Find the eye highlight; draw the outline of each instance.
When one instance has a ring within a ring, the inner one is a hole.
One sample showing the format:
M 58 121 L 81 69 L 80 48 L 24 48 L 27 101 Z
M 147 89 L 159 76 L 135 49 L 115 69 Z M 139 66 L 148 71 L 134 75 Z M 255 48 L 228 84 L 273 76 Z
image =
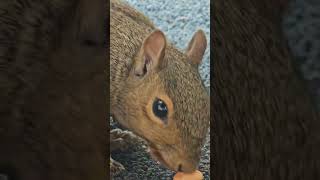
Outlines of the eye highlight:
M 152 109 L 154 114 L 159 118 L 164 121 L 167 119 L 168 114 L 168 110 L 167 106 L 163 100 L 156 98 L 154 102 L 153 103 Z

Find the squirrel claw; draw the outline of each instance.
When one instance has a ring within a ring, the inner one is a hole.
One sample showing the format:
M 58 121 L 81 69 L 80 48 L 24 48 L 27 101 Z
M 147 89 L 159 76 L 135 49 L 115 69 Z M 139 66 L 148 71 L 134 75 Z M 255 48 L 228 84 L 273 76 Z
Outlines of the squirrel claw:
M 141 142 L 140 138 L 135 135 L 131 132 L 130 131 L 122 130 L 118 128 L 110 131 L 110 145 L 111 143 L 110 150 L 113 151 L 119 149 L 123 151 L 124 150 L 126 150 L 129 146 L 129 144 L 136 144 L 139 142 Z
M 110 147 L 111 151 L 117 150 L 118 149 L 122 151 L 126 150 L 126 148 L 127 150 L 129 146 L 128 143 L 125 142 L 123 138 L 116 138 L 118 139 L 114 139 L 110 141 L 111 145 Z
M 120 163 L 114 160 L 110 157 L 110 172 L 111 176 L 113 176 L 117 175 L 123 171 L 125 170 L 124 166 Z

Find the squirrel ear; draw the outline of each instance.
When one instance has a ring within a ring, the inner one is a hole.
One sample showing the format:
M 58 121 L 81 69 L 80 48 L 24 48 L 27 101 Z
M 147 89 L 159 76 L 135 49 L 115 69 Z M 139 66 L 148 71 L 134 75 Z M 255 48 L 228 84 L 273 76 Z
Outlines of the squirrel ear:
M 198 30 L 193 36 L 191 40 L 188 45 L 187 50 L 186 48 L 186 53 L 189 58 L 191 63 L 197 65 L 198 65 L 201 63 L 204 53 L 206 49 L 207 43 L 206 39 L 205 34 L 202 30 Z
M 136 76 L 143 76 L 148 72 L 157 70 L 161 64 L 165 54 L 166 43 L 166 39 L 164 34 L 160 30 L 156 30 L 150 34 L 144 41 L 138 57 L 135 62 L 134 67 L 134 72 Z

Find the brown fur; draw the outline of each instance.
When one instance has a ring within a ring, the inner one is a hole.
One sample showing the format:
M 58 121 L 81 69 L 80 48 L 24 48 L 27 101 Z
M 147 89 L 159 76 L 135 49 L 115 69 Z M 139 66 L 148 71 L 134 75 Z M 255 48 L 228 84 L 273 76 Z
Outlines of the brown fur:
M 111 103 L 111 112 L 121 124 L 148 141 L 152 151 L 156 154 L 161 154 L 162 158 L 162 163 L 173 170 L 177 170 L 180 163 L 182 166 L 181 170 L 188 172 L 195 170 L 199 162 L 200 154 L 200 150 L 207 132 L 209 123 L 209 97 L 202 83 L 196 66 L 191 63 L 191 59 L 184 53 L 181 52 L 168 42 L 166 43 L 164 53 L 153 54 L 154 50 L 158 49 L 163 47 L 163 35 L 159 32 L 153 36 L 153 40 L 150 42 L 145 39 L 153 32 L 157 30 L 148 19 L 140 13 L 128 6 L 123 4 L 118 1 L 111 1 L 111 18 L 110 49 L 111 57 L 110 61 Z M 169 113 L 168 124 L 164 125 L 160 120 L 156 119 L 150 105 L 156 97 L 161 97 L 169 105 L 171 100 L 173 105 L 169 108 Z M 143 66 L 143 53 L 149 53 L 154 58 L 160 60 L 147 66 L 147 74 L 142 78 L 137 77 L 134 73 L 143 73 L 142 69 L 138 69 Z M 153 47 L 142 52 L 144 42 L 151 43 Z M 194 51 L 191 56 L 201 58 L 193 62 L 200 63 L 203 55 L 196 55 Z M 205 45 L 201 49 L 204 53 Z M 201 43 L 205 42 L 203 37 Z M 190 48 L 194 50 L 198 48 Z
M 0 124 L 0 173 L 8 174 L 9 178 L 26 180 L 47 179 L 75 180 L 86 179 L 106 179 L 107 175 L 105 168 L 106 139 L 105 128 L 106 111 L 105 92 L 106 87 L 105 80 L 105 29 L 104 24 L 105 2 L 101 0 L 91 1 L 90 4 L 81 0 L 64 1 L 60 0 L 5 0 L 0 2 Z
M 214 138 L 215 155 L 213 160 L 215 172 L 214 179 L 237 180 L 257 179 L 262 180 L 280 179 L 287 180 L 295 179 L 299 180 L 320 179 L 320 161 L 319 157 L 320 147 L 320 120 L 309 95 L 293 66 L 291 54 L 281 32 L 279 1 L 256 1 L 246 0 L 242 1 L 230 0 L 218 0 L 213 2 L 213 52 L 214 65 L 213 96 Z

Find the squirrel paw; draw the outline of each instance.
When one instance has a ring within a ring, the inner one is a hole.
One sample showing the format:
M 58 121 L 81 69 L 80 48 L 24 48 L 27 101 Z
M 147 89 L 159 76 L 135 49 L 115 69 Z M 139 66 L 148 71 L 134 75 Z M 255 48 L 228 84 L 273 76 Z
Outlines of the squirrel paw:
M 131 132 L 130 131 L 122 130 L 118 128 L 110 131 L 110 150 L 113 151 L 119 149 L 123 151 L 124 150 L 128 149 L 129 145 L 131 144 L 135 144 L 142 141 L 141 140 L 141 139 L 135 135 Z
M 113 176 L 117 175 L 123 171 L 125 170 L 124 166 L 120 163 L 112 159 L 110 155 L 110 172 L 111 176 Z

